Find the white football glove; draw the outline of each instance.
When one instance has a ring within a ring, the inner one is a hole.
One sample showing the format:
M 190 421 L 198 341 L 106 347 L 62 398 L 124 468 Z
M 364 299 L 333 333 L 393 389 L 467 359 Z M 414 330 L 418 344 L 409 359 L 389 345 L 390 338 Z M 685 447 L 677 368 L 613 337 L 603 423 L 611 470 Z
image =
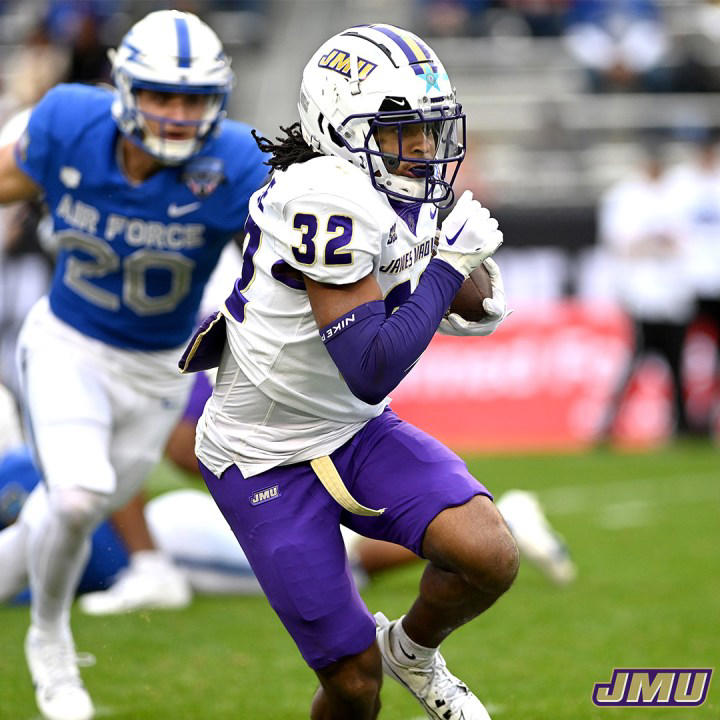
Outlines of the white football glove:
M 450 313 L 446 318 L 442 320 L 439 329 L 443 334 L 457 336 L 489 336 L 512 311 L 508 311 L 505 299 L 504 286 L 499 267 L 495 261 L 490 258 L 486 258 L 483 263 L 490 278 L 492 290 L 492 297 L 483 299 L 483 308 L 488 316 L 480 321 L 468 321 L 455 313 Z
M 468 190 L 461 197 L 442 225 L 437 251 L 437 256 L 449 264 L 466 277 L 486 259 L 494 253 L 503 242 L 503 234 L 498 229 L 498 223 L 480 203 L 473 199 L 472 192 Z

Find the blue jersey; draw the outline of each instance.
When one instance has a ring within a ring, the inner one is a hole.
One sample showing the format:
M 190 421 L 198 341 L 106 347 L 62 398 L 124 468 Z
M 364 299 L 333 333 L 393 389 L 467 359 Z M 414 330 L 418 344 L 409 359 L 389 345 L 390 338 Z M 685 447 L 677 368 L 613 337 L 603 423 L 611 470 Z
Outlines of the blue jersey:
M 180 166 L 163 167 L 140 184 L 130 183 L 118 164 L 118 141 L 121 136 L 110 112 L 114 94 L 103 88 L 66 83 L 50 90 L 33 110 L 26 133 L 17 144 L 16 159 L 19 167 L 44 189 L 60 251 L 49 295 L 51 309 L 60 319 L 87 335 L 117 347 L 141 350 L 160 350 L 180 346 L 192 332 L 203 289 L 225 243 L 244 226 L 250 194 L 262 184 L 268 169 L 247 125 L 224 120 L 217 135 L 207 140 L 200 153 Z

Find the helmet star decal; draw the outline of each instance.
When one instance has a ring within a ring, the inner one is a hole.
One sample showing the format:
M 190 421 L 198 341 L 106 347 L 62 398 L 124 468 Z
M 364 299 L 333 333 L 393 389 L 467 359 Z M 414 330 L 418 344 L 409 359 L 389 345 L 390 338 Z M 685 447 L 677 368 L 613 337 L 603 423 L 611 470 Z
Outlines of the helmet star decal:
M 434 72 L 430 67 L 423 76 L 426 82 L 426 92 L 428 92 L 433 88 L 439 91 L 440 89 L 438 85 L 438 73 Z

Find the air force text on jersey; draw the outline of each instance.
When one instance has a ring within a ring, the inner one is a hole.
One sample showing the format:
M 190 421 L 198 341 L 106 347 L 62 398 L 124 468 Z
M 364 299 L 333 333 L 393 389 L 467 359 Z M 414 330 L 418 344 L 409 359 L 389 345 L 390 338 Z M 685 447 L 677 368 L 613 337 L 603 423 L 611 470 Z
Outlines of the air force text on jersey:
M 61 198 L 55 213 L 70 226 L 85 233 L 98 237 L 102 236 L 106 241 L 123 240 L 130 246 L 174 250 L 194 248 L 202 246 L 205 241 L 204 237 L 205 225 L 198 223 L 187 223 L 148 221 L 113 213 L 108 214 L 103 230 L 99 228 L 102 215 L 98 208 L 74 198 L 66 192 Z
M 42 188 L 51 213 L 58 249 L 55 272 L 49 295 L 50 308 L 56 317 L 85 335 L 120 348 L 151 351 L 178 348 L 191 335 L 203 289 L 226 243 L 243 230 L 250 195 L 262 184 L 268 170 L 247 125 L 225 119 L 196 155 L 182 165 L 163 166 L 139 184 L 127 178 L 117 152 L 121 136 L 110 109 L 115 96 L 103 88 L 80 85 L 57 85 L 33 109 L 22 141 L 15 146 L 18 166 Z M 207 182 L 208 167 L 212 168 L 212 183 Z

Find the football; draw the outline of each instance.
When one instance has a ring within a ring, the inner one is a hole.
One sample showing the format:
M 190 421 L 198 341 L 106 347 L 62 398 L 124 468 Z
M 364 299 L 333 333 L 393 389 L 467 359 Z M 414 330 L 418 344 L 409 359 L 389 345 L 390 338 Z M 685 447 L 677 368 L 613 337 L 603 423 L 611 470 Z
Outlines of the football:
M 484 319 L 486 315 L 482 305 L 484 299 L 492 296 L 492 289 L 490 277 L 484 265 L 481 265 L 473 271 L 460 287 L 449 308 L 449 313 L 456 313 L 468 321 L 479 321 Z

